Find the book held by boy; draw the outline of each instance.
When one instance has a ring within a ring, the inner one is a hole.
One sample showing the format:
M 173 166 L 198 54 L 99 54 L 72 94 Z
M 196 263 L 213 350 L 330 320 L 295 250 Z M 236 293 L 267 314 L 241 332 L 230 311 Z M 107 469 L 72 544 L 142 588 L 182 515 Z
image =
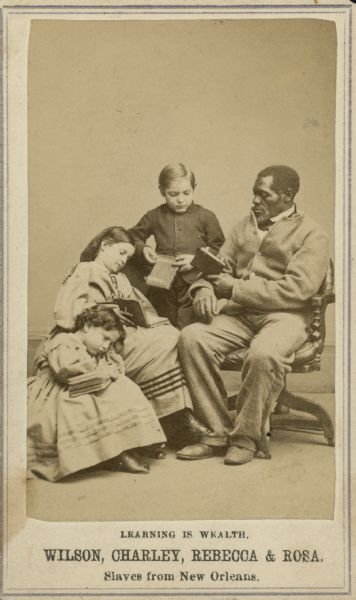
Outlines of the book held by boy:
M 224 261 L 212 253 L 210 249 L 205 247 L 202 247 L 197 250 L 195 255 L 191 263 L 191 265 L 197 268 L 201 272 L 205 275 L 216 275 L 222 272 L 225 266 Z
M 154 265 L 150 274 L 146 277 L 146 282 L 148 286 L 169 290 L 175 278 L 179 268 L 179 266 L 173 265 L 177 257 L 173 256 L 165 255 L 158 255 L 157 260 Z

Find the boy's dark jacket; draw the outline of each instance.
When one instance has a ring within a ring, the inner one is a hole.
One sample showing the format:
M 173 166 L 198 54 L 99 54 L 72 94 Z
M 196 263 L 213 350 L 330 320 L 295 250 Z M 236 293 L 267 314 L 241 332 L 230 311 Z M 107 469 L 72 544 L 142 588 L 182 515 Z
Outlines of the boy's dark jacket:
M 176 256 L 180 254 L 194 254 L 198 248 L 208 246 L 216 255 L 219 251 L 225 240 L 219 221 L 214 213 L 198 204 L 192 203 L 184 213 L 179 214 L 172 211 L 167 204 L 163 204 L 147 212 L 130 231 L 134 237 L 137 255 L 141 256 L 146 241 L 152 234 L 155 238 L 157 254 Z M 181 274 L 187 282 L 192 282 L 196 277 L 196 271 Z

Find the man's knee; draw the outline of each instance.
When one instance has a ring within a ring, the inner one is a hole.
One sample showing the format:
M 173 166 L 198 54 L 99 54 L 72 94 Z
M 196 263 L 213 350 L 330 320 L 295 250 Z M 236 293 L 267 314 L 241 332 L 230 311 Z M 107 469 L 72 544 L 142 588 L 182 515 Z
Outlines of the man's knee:
M 252 344 L 249 349 L 246 355 L 245 360 L 245 364 L 249 364 L 251 368 L 253 368 L 259 371 L 269 370 L 278 373 L 285 373 L 285 363 L 283 359 L 276 350 L 273 349 L 273 347 L 269 348 L 265 347 L 260 347 L 256 344 L 257 345 Z
M 183 329 L 180 333 L 179 340 L 179 345 L 183 347 L 189 347 L 196 344 L 196 342 L 199 338 L 201 327 L 201 323 L 195 323 L 189 325 Z
M 201 346 L 205 336 L 205 330 L 206 326 L 201 323 L 194 323 L 184 327 L 180 333 L 178 344 L 180 349 L 183 350 L 194 351 L 197 347 Z

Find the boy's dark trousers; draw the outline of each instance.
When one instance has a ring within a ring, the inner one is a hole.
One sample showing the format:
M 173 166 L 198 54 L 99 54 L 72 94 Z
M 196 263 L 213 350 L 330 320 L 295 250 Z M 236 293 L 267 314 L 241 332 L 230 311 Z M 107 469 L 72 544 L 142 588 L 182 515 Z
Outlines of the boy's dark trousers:
M 147 296 L 160 316 L 168 318 L 172 325 L 180 329 L 196 321 L 192 305 L 192 301 L 188 293 L 190 284 L 185 281 L 179 272 L 172 285 L 170 290 L 167 290 L 150 287 Z

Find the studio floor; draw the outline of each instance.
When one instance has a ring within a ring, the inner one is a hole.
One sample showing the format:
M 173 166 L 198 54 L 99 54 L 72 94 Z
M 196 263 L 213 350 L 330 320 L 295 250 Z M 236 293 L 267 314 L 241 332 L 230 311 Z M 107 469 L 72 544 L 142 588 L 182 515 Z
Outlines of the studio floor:
M 209 459 L 189 462 L 176 459 L 173 449 L 169 451 L 166 459 L 151 461 L 151 470 L 149 475 L 136 475 L 95 469 L 72 476 L 61 482 L 53 483 L 37 479 L 28 481 L 27 508 L 28 515 L 33 518 L 52 521 L 102 521 L 245 519 L 332 519 L 334 507 L 335 463 L 335 449 L 328 446 L 322 434 L 279 430 L 272 430 L 271 460 L 255 460 L 243 466 L 224 466 L 223 457 L 217 456 Z M 322 404 L 334 419 L 333 366 L 332 354 L 324 353 L 323 367 L 320 373 L 289 376 L 289 389 L 300 393 Z M 226 385 L 231 390 L 238 385 L 239 374 L 226 374 Z

